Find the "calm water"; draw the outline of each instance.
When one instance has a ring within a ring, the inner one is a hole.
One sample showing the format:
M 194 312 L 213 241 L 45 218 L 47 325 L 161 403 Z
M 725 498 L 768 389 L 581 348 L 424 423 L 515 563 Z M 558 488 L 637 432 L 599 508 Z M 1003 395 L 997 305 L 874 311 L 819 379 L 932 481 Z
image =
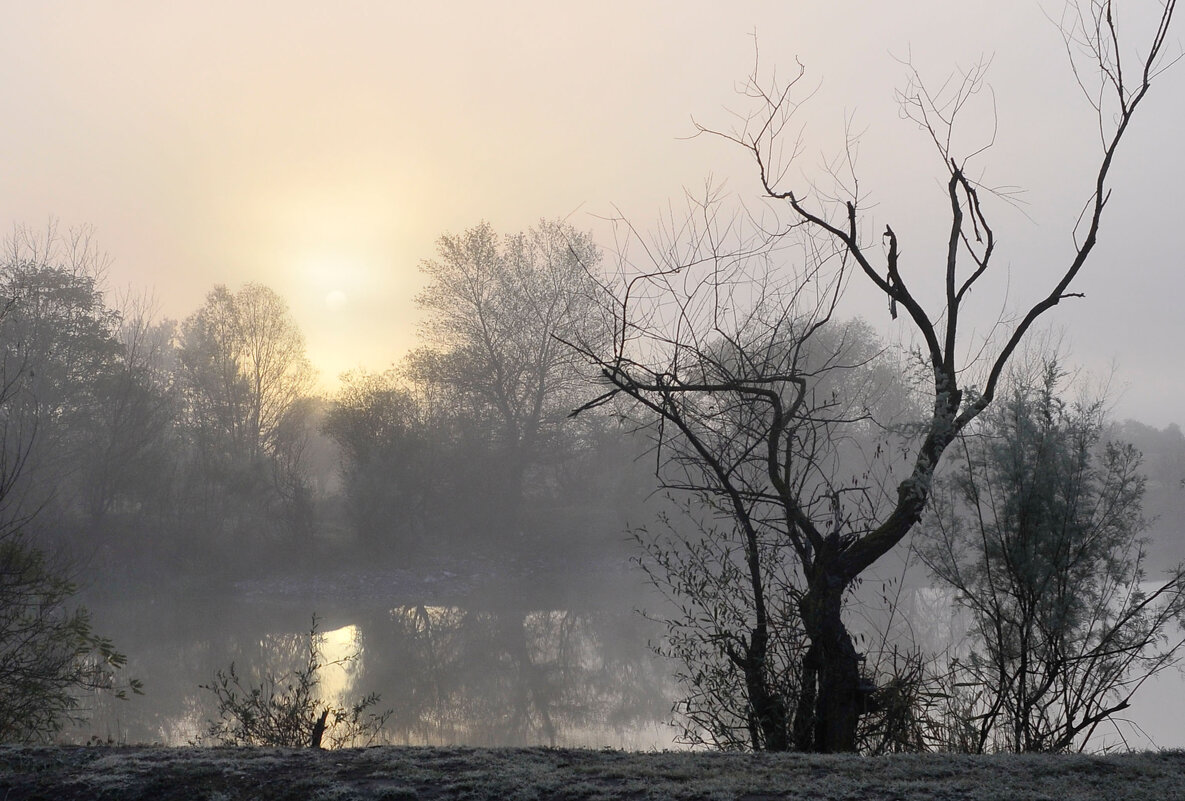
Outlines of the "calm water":
M 97 701 L 89 725 L 69 733 L 71 739 L 183 745 L 200 739 L 217 710 L 212 693 L 198 688 L 234 662 L 240 675 L 255 682 L 266 671 L 283 673 L 295 665 L 316 612 L 328 662 L 356 655 L 346 666 L 329 666 L 321 672 L 322 695 L 344 702 L 373 691 L 382 695 L 378 709 L 391 711 L 386 741 L 403 744 L 538 745 L 641 749 L 674 747 L 675 730 L 666 724 L 677 689 L 669 681 L 670 664 L 654 657 L 647 646 L 662 630 L 635 612 L 640 591 L 636 583 L 598 583 L 604 594 L 594 599 L 586 588 L 574 588 L 585 604 L 564 609 L 540 608 L 523 600 L 529 593 L 516 586 L 473 593 L 466 604 L 439 603 L 440 591 L 424 592 L 423 602 L 383 603 L 394 594 L 363 580 L 357 592 L 341 593 L 341 585 L 292 593 L 242 586 L 210 596 L 180 597 L 169 594 L 92 603 L 98 630 L 112 637 L 130 658 L 127 673 L 144 681 L 146 695 L 127 702 Z M 1118 728 L 1101 733 L 1097 746 L 1185 748 L 1185 677 L 1174 668 L 1144 684 Z M 947 593 L 921 589 L 909 599 L 914 636 L 931 645 L 959 636 L 961 626 Z
M 210 597 L 177 597 L 165 592 L 144 598 L 91 602 L 98 630 L 112 637 L 129 658 L 126 673 L 144 681 L 145 695 L 126 702 L 97 701 L 90 724 L 70 734 L 71 738 L 182 745 L 200 739 L 217 710 L 214 695 L 200 688 L 234 661 L 238 674 L 254 684 L 267 671 L 283 675 L 299 663 L 315 612 L 326 663 L 356 655 L 346 666 L 328 666 L 321 671 L 321 695 L 344 703 L 373 691 L 382 695 L 377 710 L 393 710 L 386 729 L 389 742 L 412 744 L 543 745 L 640 749 L 673 746 L 674 730 L 667 726 L 673 691 L 664 664 L 650 653 L 647 643 L 659 632 L 627 601 L 612 609 L 599 599 L 578 609 L 542 609 L 523 601 L 524 591 L 483 593 L 482 603 L 444 604 L 436 602 L 382 603 L 382 591 L 366 597 L 341 591 L 340 584 L 324 592 L 290 593 L 239 587 Z

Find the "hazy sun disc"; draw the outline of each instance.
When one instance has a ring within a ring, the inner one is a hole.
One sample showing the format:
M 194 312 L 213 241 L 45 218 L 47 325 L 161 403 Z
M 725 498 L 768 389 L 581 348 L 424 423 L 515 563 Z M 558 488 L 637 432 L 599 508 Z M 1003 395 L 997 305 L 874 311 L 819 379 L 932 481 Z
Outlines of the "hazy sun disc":
M 345 307 L 348 301 L 347 295 L 342 290 L 333 290 L 326 295 L 325 300 L 325 304 L 329 311 L 334 312 L 339 311 Z

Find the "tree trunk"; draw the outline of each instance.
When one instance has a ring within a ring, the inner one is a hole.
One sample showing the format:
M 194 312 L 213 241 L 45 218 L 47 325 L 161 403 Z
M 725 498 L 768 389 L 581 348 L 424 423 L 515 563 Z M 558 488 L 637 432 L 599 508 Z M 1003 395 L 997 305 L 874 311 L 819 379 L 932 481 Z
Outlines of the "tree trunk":
M 844 583 L 834 572 L 816 564 L 816 578 L 800 603 L 800 610 L 810 645 L 804 661 L 801 697 L 794 723 L 795 743 L 799 750 L 826 753 L 855 751 L 857 727 L 861 711 L 860 658 L 844 625 L 841 614 Z
M 327 727 L 327 720 L 329 713 L 329 709 L 324 709 L 319 718 L 314 725 L 310 738 L 310 747 L 316 749 L 322 748 L 322 739 Z
M 771 692 L 768 685 L 768 672 L 766 664 L 768 634 L 763 626 L 753 629 L 744 657 L 737 661 L 743 670 L 750 710 L 754 750 L 781 752 L 789 750 L 790 744 L 785 701 L 775 692 Z

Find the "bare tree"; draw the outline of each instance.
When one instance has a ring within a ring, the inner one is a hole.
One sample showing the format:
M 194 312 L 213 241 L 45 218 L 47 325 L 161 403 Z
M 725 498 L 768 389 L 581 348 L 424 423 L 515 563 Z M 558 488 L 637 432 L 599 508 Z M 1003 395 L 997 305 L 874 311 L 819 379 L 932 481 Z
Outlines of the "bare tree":
M 105 373 L 94 377 L 99 389 L 94 394 L 93 452 L 83 488 L 89 528 L 100 531 L 106 517 L 123 500 L 131 500 L 125 507 L 142 508 L 148 499 L 159 496 L 167 484 L 173 451 L 178 400 L 175 388 L 175 324 L 172 320 L 155 321 L 153 305 L 149 298 L 128 293 L 118 299 L 120 325 L 118 331 L 119 357 Z
M 878 455 L 889 444 L 880 425 L 908 413 L 904 387 L 895 381 L 879 342 L 864 322 L 824 325 L 830 306 L 816 318 L 747 317 L 736 324 L 737 336 L 719 334 L 696 352 L 684 352 L 678 387 L 668 384 L 675 377 L 655 375 L 658 418 L 671 425 L 655 429 L 659 474 L 668 490 L 692 492 L 698 499 L 660 529 L 638 535 L 646 553 L 641 562 L 656 585 L 680 612 L 667 620 L 666 653 L 684 663 L 678 676 L 687 693 L 681 704 L 685 740 L 731 748 L 746 746 L 761 750 L 787 750 L 795 742 L 793 724 L 805 690 L 803 667 L 809 650 L 798 607 L 806 590 L 796 566 L 809 555 L 809 542 L 786 540 L 786 521 L 770 490 L 767 441 L 778 437 L 793 458 L 780 466 L 788 486 L 818 514 L 832 516 L 828 547 L 843 548 L 873 511 L 867 502 L 883 495 L 884 465 Z M 839 501 L 849 495 L 865 500 L 851 500 L 840 513 Z M 736 387 L 729 395 L 714 389 L 723 383 Z M 782 300 L 783 308 L 795 310 L 795 301 Z M 697 534 L 687 537 L 688 522 Z
M 273 290 L 257 284 L 247 284 L 235 292 L 218 285 L 208 294 L 202 307 L 181 324 L 177 353 L 181 422 L 178 428 L 186 445 L 186 458 L 174 487 L 178 496 L 165 513 L 184 507 L 185 512 L 178 524 L 200 532 L 206 552 L 211 544 L 240 551 L 249 543 L 262 547 L 272 536 L 291 537 L 308 544 L 314 527 L 302 442 L 316 424 L 306 399 L 312 391 L 315 373 L 305 355 L 304 339 L 282 298 Z
M 414 380 L 431 385 L 451 396 L 450 405 L 484 426 L 496 450 L 494 471 L 500 483 L 498 495 L 504 500 L 504 530 L 521 530 L 521 505 L 526 474 L 557 441 L 578 387 L 587 386 L 586 366 L 563 342 L 597 339 L 600 322 L 588 271 L 601 257 L 589 236 L 560 221 L 542 221 L 527 232 L 502 238 L 485 222 L 459 235 L 445 235 L 439 239 L 439 258 L 422 264 L 429 284 L 417 301 L 427 315 L 421 333 L 426 345 L 409 358 L 408 373 Z
M 193 424 L 226 453 L 254 459 L 270 453 L 279 424 L 292 405 L 311 390 L 314 372 L 306 357 L 303 337 L 283 300 L 272 289 L 251 282 L 234 294 L 224 286 L 217 286 L 208 295 L 202 308 L 182 324 L 180 359 L 186 381 L 186 392 Z
M 989 342 L 968 360 L 963 313 L 969 294 L 993 266 L 997 235 L 990 218 L 991 193 L 967 170 L 973 154 L 954 153 L 951 136 L 962 108 L 982 85 L 982 69 L 971 70 L 950 99 L 936 98 L 917 82 L 903 95 L 903 107 L 933 141 L 945 172 L 950 225 L 943 253 L 942 300 L 932 309 L 922 299 L 917 278 L 903 269 L 901 242 L 890 223 L 874 243 L 864 239 L 870 218 L 857 180 L 840 180 L 829 193 L 792 186 L 788 176 L 798 149 L 783 138 L 801 102 L 803 70 L 788 83 L 765 85 L 755 71 L 745 89 L 758 107 L 730 131 L 711 131 L 751 154 L 765 195 L 791 217 L 771 242 L 784 243 L 796 231 L 806 266 L 795 278 L 779 283 L 766 271 L 758 282 L 744 265 L 760 248 L 726 251 L 727 226 L 705 211 L 704 222 L 648 252 L 654 267 L 624 283 L 615 296 L 616 330 L 612 349 L 585 348 L 611 389 L 598 402 L 623 394 L 661 420 L 659 446 L 687 476 L 686 487 L 710 497 L 743 530 L 752 583 L 761 581 L 758 552 L 763 538 L 777 537 L 796 557 L 804 586 L 796 606 L 809 641 L 792 737 L 797 748 L 820 751 L 852 751 L 865 699 L 860 676 L 861 659 L 843 619 L 843 598 L 850 585 L 894 548 L 917 524 L 930 496 L 934 471 L 948 445 L 994 401 L 1006 365 L 1035 322 L 1064 299 L 1094 249 L 1107 200 L 1113 162 L 1131 122 L 1160 71 L 1176 2 L 1163 3 L 1149 43 L 1134 65 L 1120 35 L 1113 2 L 1068 7 L 1063 30 L 1074 73 L 1096 110 L 1103 148 L 1070 259 L 1049 291 L 1020 312 L 994 350 Z M 930 398 L 928 419 L 909 447 L 906 470 L 884 504 L 867 502 L 865 488 L 845 486 L 814 446 L 820 435 L 851 418 L 824 400 L 825 425 L 819 427 L 812 388 L 821 376 L 796 358 L 770 358 L 772 341 L 792 355 L 828 324 L 849 275 L 860 276 L 884 295 L 894 316 L 903 313 L 917 335 Z M 768 610 L 757 606 L 748 632 L 737 632 L 735 652 L 747 675 L 767 674 Z M 712 420 L 721 407 L 751 424 L 740 437 L 727 436 Z M 749 691 L 760 725 L 778 726 L 779 708 L 761 709 L 761 681 Z M 783 737 L 766 747 L 790 745 Z

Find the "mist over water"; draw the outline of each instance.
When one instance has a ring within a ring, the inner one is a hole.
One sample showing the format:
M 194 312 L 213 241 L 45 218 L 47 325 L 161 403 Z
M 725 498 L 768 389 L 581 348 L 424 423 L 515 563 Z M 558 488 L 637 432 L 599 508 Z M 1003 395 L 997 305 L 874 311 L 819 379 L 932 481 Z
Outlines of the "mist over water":
M 326 663 L 357 654 L 349 665 L 322 668 L 319 691 L 327 699 L 343 700 L 377 691 L 382 698 L 375 711 L 393 710 L 380 741 L 400 744 L 539 745 L 640 749 L 673 747 L 674 730 L 667 726 L 673 693 L 668 667 L 647 648 L 659 628 L 639 615 L 630 600 L 643 601 L 637 582 L 624 570 L 599 576 L 600 596 L 583 593 L 581 607 L 564 609 L 528 604 L 513 583 L 440 571 L 412 578 L 405 573 L 307 576 L 242 582 L 217 595 L 159 593 L 141 599 L 95 599 L 89 603 L 98 623 L 131 654 L 127 671 L 145 681 L 145 695 L 126 702 L 99 701 L 88 725 L 70 733 L 70 738 L 181 745 L 201 740 L 216 712 L 214 695 L 198 688 L 234 661 L 240 675 L 257 682 L 266 670 L 282 674 L 294 669 L 315 608 Z M 444 605 L 444 599 L 455 594 L 460 605 Z M 383 597 L 402 599 L 396 607 Z
M 311 623 L 310 604 L 316 608 L 326 663 L 357 654 L 350 665 L 325 667 L 320 675 L 322 697 L 338 703 L 374 691 L 382 696 L 376 710 L 393 711 L 379 742 L 405 745 L 542 746 L 640 750 L 682 748 L 670 723 L 679 689 L 672 680 L 673 662 L 656 656 L 649 646 L 663 633 L 660 625 L 638 613 L 641 607 L 657 608 L 660 600 L 639 583 L 629 564 L 587 582 L 601 588 L 601 596 L 582 593 L 585 603 L 571 610 L 531 606 L 515 601 L 516 586 L 486 575 L 487 586 L 472 588 L 469 578 L 446 570 L 415 577 L 363 573 L 247 581 L 215 595 L 160 593 L 140 598 L 100 598 L 89 601 L 97 622 L 131 654 L 127 671 L 145 681 L 145 695 L 123 703 L 95 695 L 89 722 L 66 731 L 66 740 L 181 745 L 210 742 L 206 729 L 218 715 L 213 694 L 198 687 L 234 661 L 241 675 L 257 683 L 265 671 L 287 673 L 296 666 Z M 1151 679 L 1137 696 L 1132 708 L 1099 734 L 1094 745 L 1101 748 L 1177 748 L 1185 746 L 1185 677 L 1174 669 Z M 895 597 L 914 643 L 934 653 L 965 646 L 967 617 L 958 611 L 949 589 L 913 585 Z M 875 591 L 852 603 L 853 634 L 865 643 L 881 635 L 885 611 Z M 442 600 L 457 591 L 465 605 L 443 605 Z M 381 601 L 385 593 L 404 600 L 393 608 Z

